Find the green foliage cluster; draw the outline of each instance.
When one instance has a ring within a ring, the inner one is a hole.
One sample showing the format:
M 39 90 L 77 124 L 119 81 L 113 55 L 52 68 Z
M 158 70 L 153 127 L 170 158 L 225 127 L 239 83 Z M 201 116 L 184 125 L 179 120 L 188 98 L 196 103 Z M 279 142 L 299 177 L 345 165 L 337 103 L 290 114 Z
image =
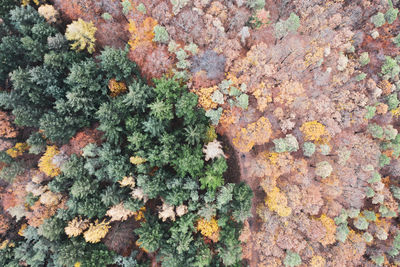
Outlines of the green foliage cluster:
M 0 65 L 0 84 L 3 85 L 8 81 L 12 82 L 13 88 L 12 92 L 2 91 L 0 95 L 0 105 L 6 109 L 10 109 L 15 117 L 15 123 L 21 126 L 35 127 L 39 126 L 44 132 L 45 136 L 52 141 L 66 143 L 76 132 L 80 128 L 89 126 L 94 120 L 94 115 L 101 103 L 108 99 L 107 90 L 108 78 L 115 77 L 119 80 L 126 79 L 132 74 L 136 72 L 136 65 L 126 58 L 127 51 L 106 48 L 99 57 L 100 63 L 97 63 L 86 54 L 70 51 L 67 42 L 59 32 L 51 26 L 30 6 L 16 8 L 11 11 L 9 16 L 10 22 L 5 25 L 11 34 L 2 37 L 0 44 L 0 61 L 8 63 Z M 32 137 L 31 142 L 39 141 L 37 137 Z M 34 144 L 39 146 L 32 150 L 41 149 L 40 144 Z
M 365 66 L 365 65 L 369 64 L 370 61 L 369 54 L 368 52 L 363 52 L 360 57 L 359 60 L 359 62 L 361 66 Z
M 239 88 L 232 86 L 232 80 L 223 80 L 218 86 L 219 89 L 214 92 L 211 97 L 212 101 L 220 105 L 224 105 L 227 99 L 228 104 L 229 102 L 230 107 L 238 107 L 244 110 L 248 109 L 249 101 L 249 97 L 247 93 L 247 88 L 246 84 L 242 84 Z M 215 109 L 211 109 L 206 112 L 206 116 L 209 117 L 213 125 L 217 125 L 221 116 L 223 112 L 223 108 L 221 106 Z
M 265 0 L 248 0 L 247 3 L 246 3 L 248 7 L 255 10 L 264 8 L 265 4 Z
M 293 267 L 301 265 L 302 261 L 300 255 L 294 252 L 290 251 L 288 251 L 284 260 L 284 265 L 286 266 Z
M 115 263 L 121 266 L 139 266 L 134 253 L 128 257 L 122 257 L 109 250 L 103 243 L 87 243 L 82 236 L 69 238 L 63 230 L 73 218 L 85 218 L 93 222 L 107 220 L 106 211 L 122 202 L 125 208 L 136 212 L 146 204 L 145 219 L 135 231 L 141 247 L 151 252 L 157 252 L 157 259 L 164 266 L 204 266 L 239 265 L 241 260 L 241 244 L 238 238 L 244 222 L 250 215 L 252 191 L 247 184 L 225 184 L 224 175 L 228 167 L 224 156 L 206 162 L 202 151 L 210 122 L 205 112 L 197 107 L 197 96 L 186 89 L 179 80 L 163 78 L 154 80 L 154 86 L 147 85 L 139 75 L 135 64 L 126 59 L 127 51 L 106 47 L 95 60 L 82 53 L 70 52 L 67 42 L 57 30 L 46 24 L 33 8 L 26 6 L 11 10 L 8 24 L 9 34 L 2 36 L 0 47 L 2 61 L 14 56 L 13 62 L 0 66 L 1 84 L 9 79 L 13 86 L 11 92 L 1 92 L 0 104 L 13 112 L 17 124 L 23 126 L 39 126 L 43 133 L 35 129 L 27 141 L 33 154 L 40 154 L 50 142 L 67 143 L 78 129 L 95 123 L 104 134 L 102 144 L 89 143 L 83 150 L 83 154 L 67 156 L 60 167 L 62 173 L 46 183 L 50 191 L 67 196 L 66 209 L 60 209 L 38 228 L 30 227 L 24 230 L 23 237 L 14 240 L 16 247 L 0 250 L 0 266 L 17 266 L 19 262 L 25 262 L 29 266 L 73 266 L 78 262 L 83 266 L 105 266 Z M 218 219 L 219 241 L 211 244 L 195 228 L 199 218 Z M 162 201 L 171 206 L 176 207 L 183 205 L 187 208 L 186 214 L 177 215 L 175 220 L 163 220 L 158 217 L 154 205 L 145 203 L 158 203 Z M 126 82 L 128 93 L 112 97 L 107 95 L 107 83 L 112 78 Z M 0 174 L 2 178 L 19 171 L 19 164 L 2 152 L 0 160 L 10 165 L 3 168 Z M 130 187 L 122 187 L 119 182 L 128 176 L 135 177 L 135 190 L 142 192 L 142 197 L 135 197 Z M 38 199 L 29 194 L 25 200 L 29 207 Z M 133 156 L 143 159 L 141 164 L 132 164 L 129 159 Z M 185 56 L 180 50 L 177 55 L 185 61 Z M 193 51 L 197 50 L 193 46 L 186 49 Z
M 305 142 L 303 145 L 303 154 L 308 157 L 311 157 L 314 153 L 316 149 L 316 147 L 314 143 L 310 142 Z
M 166 37 L 168 34 L 163 26 L 162 28 L 165 30 L 164 37 L 165 41 L 166 40 L 165 44 L 166 43 L 168 42 L 168 49 L 170 53 L 174 53 L 178 61 L 176 64 L 176 68 L 173 68 L 172 70 L 174 74 L 174 78 L 179 80 L 186 81 L 188 80 L 189 76 L 188 69 L 190 68 L 191 64 L 189 60 L 189 57 L 196 55 L 198 52 L 198 47 L 195 43 L 191 43 L 187 45 L 182 48 L 181 49 L 179 44 L 178 44 L 173 40 L 169 40 L 169 35 L 168 37 L 168 41 Z
M 153 41 L 156 42 L 167 44 L 168 44 L 170 38 L 168 33 L 165 27 L 164 26 L 156 25 L 154 28 L 154 36 Z
M 275 36 L 277 39 L 281 39 L 291 32 L 296 32 L 300 26 L 300 18 L 295 13 L 291 13 L 288 19 L 286 20 L 281 20 L 275 24 Z
M 385 23 L 385 15 L 383 13 L 379 12 L 377 14 L 371 17 L 371 21 L 375 26 L 376 27 L 380 27 L 384 25 Z
M 299 145 L 297 139 L 291 134 L 289 134 L 285 136 L 285 138 L 274 139 L 273 142 L 275 145 L 275 152 L 281 153 L 284 152 L 294 152 L 298 150 L 299 149 Z
M 385 61 L 381 68 L 381 74 L 384 78 L 389 79 L 389 78 L 394 79 L 400 72 L 400 68 L 398 64 L 397 63 L 396 59 L 393 58 L 389 56 L 385 56 Z

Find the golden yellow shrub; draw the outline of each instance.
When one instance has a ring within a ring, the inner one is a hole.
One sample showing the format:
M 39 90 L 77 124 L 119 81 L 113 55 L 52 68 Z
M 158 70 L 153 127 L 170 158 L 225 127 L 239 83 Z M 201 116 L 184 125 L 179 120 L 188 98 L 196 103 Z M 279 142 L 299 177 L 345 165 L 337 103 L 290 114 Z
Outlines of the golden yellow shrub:
M 110 90 L 110 95 L 111 97 L 115 97 L 121 94 L 126 92 L 127 91 L 127 87 L 125 83 L 123 82 L 119 82 L 114 78 L 109 80 L 108 86 Z
M 105 222 L 105 220 L 103 220 L 100 224 L 97 219 L 94 224 L 92 222 L 89 227 L 89 228 L 84 234 L 85 241 L 91 243 L 96 243 L 100 242 L 101 239 L 105 237 L 108 232 L 108 231 L 111 226 L 109 226 L 109 223 L 111 222 Z
M 319 242 L 325 246 L 332 244 L 336 242 L 336 225 L 333 219 L 332 219 L 324 214 L 322 214 L 319 219 L 322 223 L 326 230 L 326 234 L 325 237 Z
M 305 141 L 321 141 L 324 136 L 328 136 L 328 132 L 326 131 L 325 126 L 317 121 L 309 121 L 309 122 L 302 123 L 304 124 L 300 127 L 301 132 L 305 135 L 304 136 Z
M 212 217 L 210 221 L 209 221 L 204 218 L 199 219 L 197 222 L 197 230 L 201 232 L 202 235 L 207 237 L 213 241 L 214 242 L 218 242 L 219 238 L 219 230 L 218 221 L 214 218 L 216 217 Z
M 265 86 L 264 82 L 261 82 L 257 87 L 253 93 L 253 94 L 257 100 L 257 108 L 262 112 L 264 112 L 266 109 L 268 105 L 268 103 L 271 103 L 272 101 L 272 90 L 270 85 Z
M 278 94 L 274 99 L 274 103 L 278 103 L 286 105 L 291 105 L 297 97 L 304 95 L 305 91 L 302 84 L 296 81 L 285 81 L 280 85 Z
M 31 4 L 31 0 L 21 0 L 21 5 L 25 6 Z M 45 0 L 32 0 L 32 2 L 36 5 L 40 5 L 38 4 L 43 3 L 47 1 Z
M 52 161 L 54 156 L 60 153 L 56 146 L 54 145 L 52 146 L 47 146 L 46 152 L 44 154 L 40 159 L 38 164 L 39 168 L 40 171 L 51 177 L 55 177 L 61 173 L 61 171 Z
M 29 145 L 26 143 L 16 143 L 16 145 L 12 148 L 8 149 L 6 152 L 10 157 L 15 158 L 19 156 L 22 156 L 24 152 L 28 151 L 29 149 Z
M 136 49 L 139 46 L 143 44 L 152 44 L 152 41 L 154 37 L 154 28 L 157 24 L 156 20 L 150 17 L 147 17 L 143 22 L 141 26 L 139 27 L 136 26 L 136 22 L 134 20 L 130 20 L 129 23 L 128 30 L 131 34 L 131 38 L 128 43 L 130 46 L 132 51 Z
M 24 232 L 24 231 L 27 227 L 28 226 L 25 222 L 24 224 L 22 224 L 18 232 L 18 233 L 19 236 L 23 236 Z
M 261 117 L 258 121 L 250 124 L 245 128 L 241 128 L 237 133 L 235 137 L 232 141 L 235 147 L 241 152 L 248 152 L 252 149 L 255 144 L 259 144 L 260 145 L 268 142 L 272 133 L 272 128 L 271 124 L 267 118 Z
M 136 221 L 140 221 L 140 220 L 144 219 L 144 212 L 146 211 L 146 207 L 144 206 L 142 207 L 138 210 L 138 211 L 134 213 L 135 219 Z
M 130 162 L 135 165 L 139 165 L 145 163 L 147 160 L 138 156 L 134 156 L 130 157 Z
M 193 92 L 198 95 L 198 105 L 204 109 L 205 110 L 213 109 L 217 108 L 218 104 L 212 101 L 211 98 L 212 94 L 218 89 L 218 86 L 213 86 L 215 87 L 202 88 Z
M 281 192 L 279 188 L 275 186 L 272 190 L 267 193 L 267 198 L 266 196 L 265 202 L 267 206 L 271 211 L 275 211 L 278 215 L 282 217 L 286 217 L 290 215 L 292 211 L 290 207 L 287 206 L 287 199 L 285 194 Z
M 324 258 L 321 256 L 313 256 L 310 263 L 311 267 L 322 267 L 326 266 L 326 262 L 325 258 Z

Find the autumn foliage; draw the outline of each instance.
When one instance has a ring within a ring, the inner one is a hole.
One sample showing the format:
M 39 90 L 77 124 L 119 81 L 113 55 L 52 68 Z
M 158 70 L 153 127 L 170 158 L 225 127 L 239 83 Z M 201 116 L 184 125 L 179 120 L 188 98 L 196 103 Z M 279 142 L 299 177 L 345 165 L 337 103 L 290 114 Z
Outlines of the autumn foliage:
M 237 133 L 235 137 L 232 141 L 234 145 L 239 151 L 244 152 L 248 152 L 252 149 L 254 145 L 259 144 L 263 144 L 269 141 L 270 137 L 272 133 L 271 124 L 267 118 L 262 117 L 257 121 L 250 124 L 245 128 L 241 128 Z
M 15 128 L 11 122 L 12 120 L 7 114 L 6 112 L 2 111 L 0 111 L 0 137 L 7 138 L 13 138 L 17 137 L 18 133 L 17 129 Z
M 53 162 L 53 157 L 60 153 L 56 146 L 54 145 L 52 146 L 47 146 L 46 152 L 44 154 L 40 159 L 38 164 L 40 171 L 51 177 L 54 177 L 60 174 L 61 172 L 58 166 L 56 166 Z

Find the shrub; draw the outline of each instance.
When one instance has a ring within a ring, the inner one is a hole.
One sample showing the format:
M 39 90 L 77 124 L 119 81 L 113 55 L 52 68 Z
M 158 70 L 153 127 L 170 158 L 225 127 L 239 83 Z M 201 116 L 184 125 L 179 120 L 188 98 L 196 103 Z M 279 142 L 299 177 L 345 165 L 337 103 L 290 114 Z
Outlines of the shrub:
M 275 151 L 279 153 L 286 152 L 294 152 L 298 150 L 299 148 L 299 146 L 297 140 L 292 134 L 288 134 L 285 138 L 281 138 L 273 140 L 273 141 L 275 145 Z
M 310 157 L 314 154 L 316 147 L 314 143 L 310 142 L 305 142 L 303 145 L 303 152 L 304 156 L 309 157 Z
M 136 8 L 138 11 L 144 14 L 146 14 L 146 8 L 144 4 L 142 3 L 140 3 Z
M 355 77 L 356 82 L 357 81 L 358 82 L 364 80 L 367 76 L 367 74 L 363 73 L 361 73 L 359 74 Z
M 373 237 L 370 233 L 366 232 L 363 234 L 363 239 L 368 243 L 373 241 Z
M 291 13 L 289 18 L 285 21 L 281 20 L 275 24 L 275 37 L 278 39 L 280 39 L 284 37 L 289 33 L 292 32 L 296 32 L 300 26 L 300 19 L 295 13 Z
M 371 119 L 375 116 L 376 108 L 377 107 L 371 106 L 367 106 L 366 108 L 367 112 L 366 113 L 365 118 L 369 120 L 370 119 Z
M 316 175 L 321 177 L 323 178 L 327 178 L 332 173 L 333 169 L 331 165 L 326 161 L 321 161 L 323 162 L 318 162 L 316 165 L 316 169 L 315 171 Z
M 358 217 L 360 218 L 356 218 L 354 222 L 354 226 L 358 229 L 361 230 L 365 230 L 367 229 L 369 224 L 365 218 L 363 217 Z
M 336 239 L 343 243 L 345 242 L 350 231 L 347 226 L 346 224 L 342 224 L 337 227 L 336 235 Z
M 132 6 L 131 1 L 127 0 L 123 0 L 122 2 L 121 0 L 121 4 L 123 8 L 122 10 L 125 15 L 127 15 L 132 8 Z
M 360 57 L 359 60 L 359 62 L 361 66 L 365 66 L 365 65 L 369 64 L 370 60 L 368 52 L 363 52 Z
M 156 42 L 167 44 L 169 43 L 170 38 L 168 33 L 165 27 L 158 25 L 156 25 L 153 30 L 154 32 L 154 36 L 153 41 Z
M 247 2 L 247 6 L 252 9 L 256 10 L 264 8 L 265 4 L 265 0 L 248 0 Z
M 392 24 L 396 19 L 398 15 L 399 10 L 397 8 L 393 8 L 393 4 L 392 4 L 391 0 L 389 0 L 389 6 L 390 6 L 386 13 L 385 13 L 384 17 L 389 24 Z
M 102 14 L 102 18 L 107 21 L 113 20 L 111 19 L 113 18 L 112 15 L 106 12 Z
M 300 258 L 299 254 L 296 253 L 291 251 L 288 251 L 284 260 L 284 265 L 286 266 L 295 267 L 293 266 L 298 266 L 302 264 L 301 258 Z
M 400 32 L 397 36 L 392 39 L 393 43 L 398 47 L 400 47 Z
M 171 3 L 173 7 L 173 11 L 174 15 L 177 15 L 183 7 L 184 8 L 189 2 L 189 0 L 170 0 Z
M 383 138 L 383 132 L 384 134 L 383 128 L 375 123 L 373 123 L 368 125 L 368 130 L 374 138 L 378 138 L 379 139 Z
M 385 56 L 385 61 L 381 68 L 381 75 L 383 75 L 385 77 L 392 78 L 392 79 L 399 74 L 400 70 L 400 68 L 397 63 L 397 61 L 389 56 Z
M 383 13 L 379 12 L 377 14 L 371 17 L 371 21 L 375 26 L 376 27 L 380 27 L 384 25 L 385 23 L 385 15 Z

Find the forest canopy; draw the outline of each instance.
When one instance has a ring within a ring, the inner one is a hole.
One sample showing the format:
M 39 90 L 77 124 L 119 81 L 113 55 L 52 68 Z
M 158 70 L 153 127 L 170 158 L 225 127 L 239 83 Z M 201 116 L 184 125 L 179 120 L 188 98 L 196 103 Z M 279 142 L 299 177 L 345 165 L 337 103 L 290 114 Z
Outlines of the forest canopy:
M 17 135 L 10 134 L 10 140 L 17 140 L 21 144 L 1 153 L 0 159 L 2 166 L 0 177 L 12 185 L 14 193 L 2 195 L 3 207 L 8 214 L 0 220 L 10 225 L 1 233 L 0 266 L 17 266 L 23 263 L 29 266 L 105 266 L 111 264 L 122 266 L 147 266 L 154 257 L 164 266 L 204 266 L 235 265 L 241 261 L 241 244 L 239 237 L 244 222 L 250 215 L 252 191 L 245 183 L 234 184 L 224 175 L 228 168 L 226 157 L 204 110 L 197 106 L 198 96 L 189 91 L 182 80 L 171 77 L 155 78 L 150 86 L 141 75 L 137 65 L 128 59 L 129 47 L 122 49 L 106 47 L 92 57 L 89 53 L 94 52 L 93 43 L 85 45 L 79 37 L 86 28 L 93 34 L 93 30 L 81 20 L 65 30 L 48 22 L 31 5 L 5 9 L 9 6 L 2 6 L 0 29 L 0 105 L 5 112 L 12 114 L 13 119 L 8 126 L 21 129 Z M 88 141 L 77 139 L 88 132 L 82 129 L 91 129 L 86 137 Z

